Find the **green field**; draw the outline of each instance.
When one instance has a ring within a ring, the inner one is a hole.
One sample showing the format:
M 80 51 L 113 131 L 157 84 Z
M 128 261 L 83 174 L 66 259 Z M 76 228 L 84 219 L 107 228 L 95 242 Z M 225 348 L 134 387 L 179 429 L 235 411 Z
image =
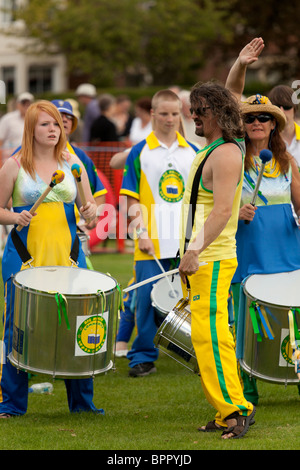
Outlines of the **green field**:
M 98 375 L 94 381 L 94 402 L 97 407 L 105 409 L 105 416 L 81 413 L 72 415 L 68 411 L 64 381 L 54 380 L 54 392 L 50 395 L 40 395 L 30 394 L 28 410 L 26 416 L 0 421 L 0 450 L 158 450 L 165 451 L 220 450 L 300 450 L 300 426 L 299 413 L 300 397 L 296 386 L 274 385 L 259 381 L 260 400 L 255 418 L 256 422 L 243 439 L 226 441 L 221 440 L 219 433 L 199 433 L 196 428 L 214 418 L 215 412 L 207 402 L 202 391 L 199 378 L 188 370 L 161 352 L 157 365 L 157 373 L 143 378 L 128 378 L 127 358 L 116 359 L 115 369 L 103 375 Z M 105 273 L 109 272 L 124 288 L 132 273 L 132 254 L 98 254 L 91 257 L 94 269 Z M 34 376 L 30 383 L 45 381 L 45 377 Z M 3 296 L 1 292 L 1 309 L 3 306 Z

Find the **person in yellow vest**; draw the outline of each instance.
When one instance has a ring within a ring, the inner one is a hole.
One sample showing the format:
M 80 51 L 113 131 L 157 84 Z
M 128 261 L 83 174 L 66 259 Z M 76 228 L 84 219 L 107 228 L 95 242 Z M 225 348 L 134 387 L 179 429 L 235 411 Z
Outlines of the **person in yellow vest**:
M 222 439 L 239 438 L 245 435 L 253 421 L 256 407 L 245 399 L 238 376 L 234 341 L 228 327 L 228 313 L 227 302 L 230 285 L 237 266 L 235 234 L 237 227 L 243 177 L 244 137 L 240 107 L 232 94 L 221 85 L 213 82 L 196 84 L 190 93 L 191 113 L 195 123 L 195 134 L 206 138 L 207 145 L 198 152 L 192 164 L 183 199 L 181 214 L 180 264 L 179 269 L 182 280 L 190 289 L 191 327 L 191 336 L 199 367 L 202 385 L 207 399 L 217 412 L 214 420 L 198 429 L 203 432 L 222 430 Z M 195 216 L 190 209 L 195 205 Z

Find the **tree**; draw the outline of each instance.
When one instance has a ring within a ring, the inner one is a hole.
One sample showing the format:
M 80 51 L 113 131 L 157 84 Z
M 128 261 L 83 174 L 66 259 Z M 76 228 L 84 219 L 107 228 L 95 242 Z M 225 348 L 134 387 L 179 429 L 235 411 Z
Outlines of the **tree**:
M 30 0 L 19 13 L 19 17 L 25 20 L 27 35 L 38 39 L 47 53 L 58 52 L 65 54 L 70 72 L 74 74 L 88 74 L 93 76 L 93 82 L 97 85 L 109 83 L 127 67 L 135 63 L 137 54 L 139 50 L 139 39 L 141 32 L 141 26 L 140 22 L 132 23 L 139 0 L 64 0 L 48 0 L 44 3 L 37 0 Z
M 257 65 L 261 67 L 265 60 L 268 75 L 275 73 L 279 83 L 285 82 L 290 84 L 294 78 L 298 79 L 300 75 L 300 65 L 299 61 L 300 49 L 300 32 L 299 28 L 300 8 L 300 2 L 296 0 L 290 0 L 284 3 L 271 0 L 253 0 L 249 2 L 236 1 L 230 8 L 232 13 L 238 12 L 238 23 L 240 27 L 236 29 L 233 52 L 239 51 L 241 44 L 245 44 L 250 39 L 257 36 L 263 37 L 266 47 L 261 59 Z
M 61 52 L 67 57 L 69 71 L 73 74 L 89 74 L 96 86 L 112 84 L 120 76 L 147 74 L 153 78 L 154 84 L 167 85 L 174 83 L 195 82 L 195 70 L 202 66 L 211 52 L 210 45 L 222 42 L 227 42 L 232 38 L 235 15 L 228 15 L 228 10 L 233 0 L 108 0 L 48 0 L 44 2 L 37 0 L 29 0 L 20 11 L 18 16 L 25 21 L 27 35 L 40 41 L 45 51 L 54 53 Z
M 197 70 L 202 67 L 210 56 L 215 43 L 223 42 L 227 43 L 233 37 L 233 26 L 235 19 L 235 15 L 228 16 L 227 12 L 230 2 L 222 2 L 207 0 L 200 1 L 190 0 L 156 0 L 149 12 L 148 21 L 145 27 L 145 37 L 144 60 L 149 66 L 154 79 L 155 83 L 194 83 Z

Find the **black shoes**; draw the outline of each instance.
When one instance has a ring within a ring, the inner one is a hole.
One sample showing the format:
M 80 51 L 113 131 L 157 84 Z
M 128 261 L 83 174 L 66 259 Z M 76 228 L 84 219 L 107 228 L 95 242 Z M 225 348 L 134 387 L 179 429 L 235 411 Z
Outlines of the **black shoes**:
M 146 362 L 148 363 L 144 363 L 138 364 L 132 368 L 131 368 L 129 372 L 129 376 L 134 377 L 142 377 L 156 372 L 156 368 L 153 362 Z

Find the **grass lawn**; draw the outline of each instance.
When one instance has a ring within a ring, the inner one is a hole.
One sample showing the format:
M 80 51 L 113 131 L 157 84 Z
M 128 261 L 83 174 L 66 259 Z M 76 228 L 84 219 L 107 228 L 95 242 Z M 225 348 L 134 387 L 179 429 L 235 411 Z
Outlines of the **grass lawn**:
M 222 441 L 219 433 L 199 433 L 196 428 L 214 418 L 215 413 L 204 397 L 199 378 L 161 352 L 157 365 L 157 373 L 143 378 L 128 378 L 127 358 L 116 359 L 116 368 L 106 374 L 98 375 L 94 381 L 94 402 L 97 407 L 105 409 L 105 415 L 79 414 L 71 415 L 68 410 L 64 382 L 60 380 L 54 380 L 54 392 L 50 395 L 40 395 L 30 394 L 28 410 L 26 416 L 0 421 L 0 450 L 153 450 L 170 451 L 225 450 L 300 450 L 300 429 L 299 410 L 300 398 L 297 387 L 270 384 L 259 381 L 260 400 L 255 418 L 256 423 L 244 438 L 239 440 Z M 95 270 L 112 274 L 124 288 L 132 274 L 132 254 L 97 254 L 90 257 Z M 34 376 L 30 382 L 52 381 L 49 378 Z M 1 292 L 0 307 L 3 308 L 3 293 Z

